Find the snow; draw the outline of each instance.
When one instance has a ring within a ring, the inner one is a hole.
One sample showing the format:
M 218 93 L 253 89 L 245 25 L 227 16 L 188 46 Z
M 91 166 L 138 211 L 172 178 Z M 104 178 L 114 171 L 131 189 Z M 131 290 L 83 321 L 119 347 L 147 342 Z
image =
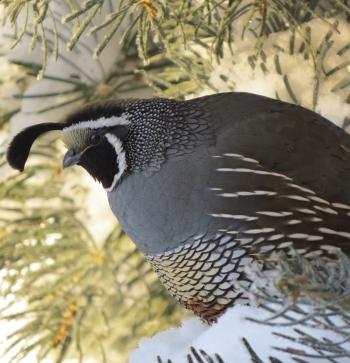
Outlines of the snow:
M 290 327 L 274 327 L 263 325 L 247 320 L 247 316 L 261 321 L 271 316 L 266 311 L 259 307 L 241 306 L 235 306 L 227 311 L 214 325 L 208 326 L 196 318 L 185 321 L 181 327 L 175 328 L 159 333 L 152 338 L 143 340 L 131 356 L 129 363 L 155 363 L 159 355 L 164 363 L 170 358 L 172 363 L 183 363 L 188 362 L 187 356 L 190 352 L 190 346 L 198 350 L 202 349 L 212 357 L 217 353 L 225 363 L 237 362 L 241 363 L 252 362 L 247 349 L 241 340 L 245 338 L 263 362 L 270 362 L 269 357 L 280 359 L 284 363 L 295 362 L 291 354 L 278 351 L 273 347 L 291 348 L 311 354 L 315 354 L 314 350 L 303 345 L 276 336 L 275 333 L 279 333 L 296 338 L 300 337 L 295 331 L 296 327 L 315 338 L 341 340 L 336 334 L 322 329 L 306 328 L 302 325 Z M 303 358 L 310 363 L 321 363 L 330 361 L 318 358 Z M 344 363 L 349 362 L 349 358 L 339 358 L 336 363 Z M 350 349 L 350 343 L 348 343 L 344 348 Z
M 256 42 L 256 38 L 247 31 L 244 40 L 236 33 L 235 41 L 232 45 L 232 53 L 226 45 L 224 56 L 219 63 L 213 63 L 209 81 L 219 92 L 232 91 L 249 92 L 275 98 L 277 93 L 280 99 L 289 102 L 294 103 L 289 94 L 284 83 L 284 78 L 286 74 L 292 89 L 299 104 L 313 110 L 313 94 L 315 83 L 315 70 L 312 57 L 305 59 L 303 54 L 289 51 L 290 31 L 271 34 L 265 43 L 264 50 L 266 57 L 265 65 L 267 69 L 266 74 L 260 66 L 261 60 L 257 62 L 255 69 L 251 67 L 248 61 L 248 56 L 255 53 L 247 45 Z M 341 127 L 345 118 L 350 116 L 350 104 L 345 102 L 349 92 L 349 86 L 334 92 L 334 87 L 342 80 L 350 76 L 350 65 L 341 68 L 327 77 L 322 73 L 319 91 L 319 96 L 315 111 L 321 114 Z M 338 51 L 348 44 L 350 37 L 350 25 L 343 19 L 339 18 L 338 32 L 334 31 L 331 39 L 334 43 L 326 54 L 324 60 L 325 71 L 329 71 L 340 65 L 348 63 L 349 59 L 349 52 L 338 55 Z M 304 30 L 308 25 L 311 29 L 311 46 L 315 52 L 321 47 L 325 36 L 331 29 L 329 23 L 320 19 L 315 19 L 303 25 Z M 301 37 L 296 34 L 295 49 L 299 49 L 301 42 Z M 275 60 L 278 56 L 282 74 L 277 73 Z M 194 96 L 212 94 L 213 90 L 209 88 Z M 210 57 L 205 50 L 198 48 L 205 59 Z M 246 19 L 242 18 L 236 22 L 244 24 Z M 331 24 L 336 19 L 328 19 Z M 236 29 L 242 29 L 239 24 Z

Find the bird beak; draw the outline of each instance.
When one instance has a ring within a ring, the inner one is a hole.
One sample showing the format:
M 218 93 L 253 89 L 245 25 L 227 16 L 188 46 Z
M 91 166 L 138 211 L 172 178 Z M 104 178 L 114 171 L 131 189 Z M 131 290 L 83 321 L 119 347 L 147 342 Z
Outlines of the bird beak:
M 73 149 L 69 149 L 71 150 L 68 150 L 64 157 L 63 162 L 63 168 L 68 168 L 66 167 L 72 166 L 78 164 L 81 158 L 81 154 L 80 153 L 76 153 Z

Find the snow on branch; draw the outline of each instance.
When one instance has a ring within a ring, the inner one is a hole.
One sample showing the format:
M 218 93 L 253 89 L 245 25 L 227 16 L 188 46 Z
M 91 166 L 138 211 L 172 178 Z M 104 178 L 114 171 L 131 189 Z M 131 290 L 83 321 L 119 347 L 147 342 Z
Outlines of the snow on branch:
M 331 362 L 344 363 L 350 360 L 350 316 L 349 312 L 350 286 L 350 259 L 338 250 L 328 258 L 316 256 L 307 259 L 291 249 L 289 254 L 279 253 L 264 261 L 272 270 L 262 269 L 260 264 L 253 265 L 247 273 L 254 283 L 248 291 L 251 297 L 252 306 L 235 306 L 219 319 L 218 323 L 208 327 L 195 319 L 185 322 L 181 328 L 164 332 L 141 344 L 139 349 L 133 353 L 131 363 L 141 363 L 140 357 L 148 356 L 147 362 L 170 363 L 201 363 L 205 362 L 216 363 L 241 362 L 266 363 L 293 362 L 305 363 L 315 362 Z
M 31 37 L 31 49 L 35 48 L 37 43 L 41 43 L 43 55 L 42 61 L 43 67 L 39 76 L 43 75 L 49 54 L 53 54 L 57 57 L 62 42 L 70 51 L 74 49 L 84 36 L 96 36 L 99 40 L 94 50 L 95 57 L 99 56 L 110 43 L 115 44 L 115 34 L 120 33 L 118 41 L 127 47 L 136 42 L 139 55 L 147 63 L 151 53 L 163 51 L 171 52 L 179 42 L 186 50 L 190 43 L 207 46 L 218 60 L 224 56 L 224 44 L 233 42 L 237 37 L 235 23 L 244 16 L 246 20 L 240 35 L 243 39 L 245 33 L 255 34 L 255 47 L 259 53 L 263 48 L 264 42 L 271 33 L 286 30 L 300 32 L 306 39 L 307 35 L 299 26 L 313 18 L 322 18 L 326 23 L 328 16 L 342 13 L 350 17 L 350 8 L 344 1 L 338 0 L 274 0 L 244 1 L 240 0 L 226 1 L 216 0 L 197 2 L 199 1 L 178 0 L 174 1 L 150 0 L 135 1 L 87 0 L 81 2 L 44 0 L 34 1 L 18 1 L 0 0 L 6 11 L 6 18 L 17 29 L 13 47 L 17 46 L 26 34 Z M 62 37 L 58 27 L 63 25 L 67 33 L 66 37 Z

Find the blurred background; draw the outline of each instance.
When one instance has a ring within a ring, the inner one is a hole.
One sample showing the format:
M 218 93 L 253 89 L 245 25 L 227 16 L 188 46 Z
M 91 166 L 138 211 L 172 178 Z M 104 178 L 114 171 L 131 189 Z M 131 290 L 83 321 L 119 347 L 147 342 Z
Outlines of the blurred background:
M 141 255 L 120 228 L 110 211 L 104 189 L 78 168 L 63 171 L 61 166 L 64 146 L 54 135 L 45 136 L 36 143 L 25 171 L 21 174 L 10 170 L 5 161 L 6 148 L 11 137 L 23 128 L 34 123 L 60 121 L 66 114 L 82 104 L 99 99 L 160 96 L 181 99 L 225 91 L 243 91 L 257 93 L 295 103 L 314 110 L 346 129 L 350 124 L 350 8 L 347 0 L 220 0 L 204 1 L 120 0 L 63 0 L 0 0 L 0 14 L 2 25 L 0 36 L 0 275 L 0 305 L 2 362 L 127 362 L 130 353 L 142 338 L 175 325 L 190 315 L 170 299 Z

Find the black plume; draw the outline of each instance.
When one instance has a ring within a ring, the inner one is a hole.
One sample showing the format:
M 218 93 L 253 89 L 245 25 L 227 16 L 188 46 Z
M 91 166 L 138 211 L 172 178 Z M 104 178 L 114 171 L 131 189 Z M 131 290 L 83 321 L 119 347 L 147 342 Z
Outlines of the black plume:
M 10 166 L 20 171 L 23 171 L 26 162 L 32 145 L 37 138 L 44 133 L 55 130 L 62 130 L 65 125 L 58 123 L 42 123 L 35 125 L 31 126 L 25 129 L 16 135 L 11 142 L 8 148 L 7 153 L 7 160 Z

